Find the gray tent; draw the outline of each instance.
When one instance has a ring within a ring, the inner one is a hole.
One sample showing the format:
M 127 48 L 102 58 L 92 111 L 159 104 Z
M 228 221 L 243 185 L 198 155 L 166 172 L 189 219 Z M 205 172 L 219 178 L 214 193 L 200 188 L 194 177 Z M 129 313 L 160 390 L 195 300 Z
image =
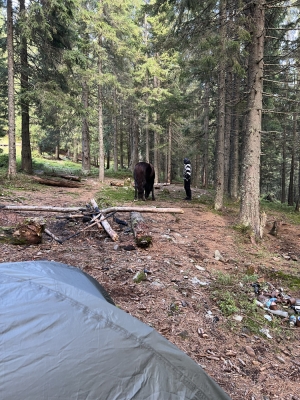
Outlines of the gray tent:
M 124 400 L 129 399 L 152 400 L 172 400 L 187 399 L 215 400 L 230 399 L 226 393 L 208 376 L 200 366 L 152 328 L 111 304 L 103 288 L 92 278 L 78 269 L 61 263 L 46 261 L 21 262 L 0 264 L 0 400 L 15 400 L 20 399 L 41 400 L 46 399 L 75 400 Z

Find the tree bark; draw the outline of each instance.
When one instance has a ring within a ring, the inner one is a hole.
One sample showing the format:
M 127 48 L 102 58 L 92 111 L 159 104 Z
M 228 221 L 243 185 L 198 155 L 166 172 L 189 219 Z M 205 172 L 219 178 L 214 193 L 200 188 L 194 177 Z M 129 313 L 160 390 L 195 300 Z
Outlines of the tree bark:
M 86 81 L 84 81 L 82 85 L 82 101 L 84 116 L 83 114 L 82 125 L 82 170 L 84 174 L 88 174 L 90 171 L 91 164 L 90 163 L 90 136 L 89 132 L 88 111 L 88 104 L 89 106 L 88 99 L 88 86 Z
M 150 246 L 152 243 L 152 237 L 148 227 L 140 213 L 136 212 L 132 212 L 131 215 L 131 224 L 135 239 L 138 247 L 146 248 Z
M 46 225 L 38 219 L 32 219 L 30 220 L 25 220 L 21 223 L 14 229 L 2 229 L 0 236 L 0 241 L 6 241 L 13 244 L 22 244 L 26 245 L 31 244 L 38 244 L 42 242 L 42 234 Z
M 98 133 L 99 155 L 99 180 L 100 182 L 104 182 L 104 149 L 103 126 L 103 104 L 102 85 L 102 81 L 98 85 Z M 99 53 L 98 60 L 98 70 L 99 78 L 101 81 L 102 74 L 102 61 L 101 56 Z M 102 41 L 102 37 L 99 37 L 99 46 L 101 49 Z
M 295 150 L 296 142 L 297 120 L 297 116 L 294 112 L 293 119 L 293 133 L 291 151 L 291 160 L 290 175 L 288 191 L 288 205 L 293 207 L 294 203 L 294 197 L 295 193 L 294 189 L 295 169 Z
M 78 183 L 67 180 L 61 180 L 49 179 L 45 178 L 33 177 L 34 180 L 41 184 L 43 184 L 51 186 L 65 187 L 74 188 L 78 188 L 82 186 L 81 183 Z
M 167 162 L 167 177 L 166 181 L 167 183 L 171 183 L 171 168 L 172 150 L 172 118 L 170 117 L 168 133 L 168 143 Z
M 230 176 L 230 158 L 231 154 L 230 143 L 230 139 L 232 128 L 232 115 L 233 93 L 232 89 L 233 85 L 233 76 L 232 69 L 230 66 L 226 68 L 225 91 L 225 110 L 224 133 L 224 194 L 229 196 Z
M 133 173 L 134 168 L 136 164 L 139 160 L 138 154 L 139 136 L 137 120 L 137 118 L 132 109 L 131 112 L 130 124 L 131 142 L 131 155 L 130 166 Z
M 204 147 L 203 160 L 202 181 L 202 185 L 206 190 L 208 187 L 208 177 L 209 147 L 209 103 L 210 105 L 209 98 L 209 85 L 207 82 L 205 85 L 204 104 L 205 102 L 204 109 L 204 121 L 203 125 L 204 135 Z
M 160 174 L 159 155 L 159 135 L 158 130 L 155 126 L 154 132 L 153 145 L 153 150 L 154 154 L 153 159 L 153 164 L 155 172 L 155 183 L 156 185 L 159 181 Z M 157 76 L 154 76 L 153 81 L 153 87 L 156 92 L 157 87 L 158 89 L 160 85 L 160 84 L 159 80 Z M 158 119 L 156 111 L 153 115 L 153 119 L 154 125 L 156 125 Z M 155 56 L 158 57 L 158 54 Z
M 17 172 L 16 161 L 16 149 L 15 126 L 15 110 L 14 87 L 14 59 L 13 36 L 13 19 L 12 0 L 7 0 L 7 41 L 8 63 L 8 126 L 9 148 L 9 156 L 8 173 L 8 177 L 11 178 L 15 176 Z
M 28 84 L 29 80 L 28 71 L 29 67 L 28 63 L 27 42 L 25 35 L 23 35 L 21 29 L 21 47 L 20 52 L 21 72 L 20 76 L 21 96 L 21 102 L 20 106 L 21 110 L 21 117 L 22 121 L 21 124 L 22 146 L 22 170 L 29 174 L 32 174 L 32 159 L 30 139 L 30 125 L 29 106 L 29 102 L 27 98 L 28 90 Z M 23 20 L 26 18 L 25 0 L 19 0 L 20 4 L 20 13 Z
M 216 153 L 217 158 L 216 163 L 215 185 L 216 191 L 214 206 L 215 210 L 221 210 L 223 206 L 224 194 L 224 179 L 225 157 L 225 64 L 222 56 L 220 60 L 219 73 L 219 87 L 218 124 L 217 134 Z M 225 54 L 226 21 L 226 0 L 220 0 L 220 31 L 221 49 L 221 54 Z
M 234 112 L 232 118 L 232 129 L 230 145 L 230 187 L 229 191 L 231 199 L 235 201 L 238 199 L 239 175 L 239 116 L 238 109 L 239 101 L 240 79 L 238 76 L 234 76 L 233 82 L 234 102 Z
M 260 174 L 261 136 L 262 102 L 263 80 L 263 64 L 265 25 L 265 12 L 263 0 L 258 1 L 250 4 L 249 12 L 252 18 L 250 27 L 251 39 L 249 46 L 248 85 L 249 94 L 248 97 L 248 110 L 243 161 L 242 170 L 241 195 L 240 221 L 243 225 L 250 226 L 256 238 L 262 237 L 259 201 L 260 192 L 259 188 Z
M 105 231 L 106 231 L 113 241 L 117 241 L 118 239 L 118 234 L 113 230 L 103 214 L 99 209 L 98 206 L 97 201 L 96 203 L 95 199 L 91 199 L 91 203 L 97 213 L 99 213 L 100 218 L 98 222 L 98 218 L 94 218 L 98 226 L 100 226 L 101 223 L 101 225 Z
M 114 88 L 113 97 L 114 106 L 114 110 L 112 118 L 113 134 L 113 148 L 114 166 L 114 171 L 117 172 L 118 170 L 118 135 L 117 116 L 117 97 L 116 88 Z
M 284 128 L 282 144 L 282 157 L 281 176 L 281 203 L 285 203 L 286 201 L 286 128 Z
M 117 207 L 111 207 L 104 209 L 100 210 L 99 213 L 107 214 L 113 212 L 133 212 L 133 211 L 149 213 L 178 213 L 182 214 L 185 212 L 179 208 L 167 208 L 145 207 L 125 207 L 119 206 L 121 207 L 115 206 Z M 0 209 L 4 210 L 25 211 L 42 211 L 67 213 L 74 212 L 82 211 L 82 207 L 64 207 L 42 206 L 30 206 L 8 205 L 0 205 Z

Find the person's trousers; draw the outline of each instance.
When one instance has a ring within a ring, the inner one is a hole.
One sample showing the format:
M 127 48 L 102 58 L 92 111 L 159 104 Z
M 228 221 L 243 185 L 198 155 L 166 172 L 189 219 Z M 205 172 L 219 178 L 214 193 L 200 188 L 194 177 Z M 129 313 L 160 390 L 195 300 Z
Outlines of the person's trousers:
M 191 199 L 191 195 L 192 195 L 190 186 L 190 182 L 191 184 L 190 180 L 184 180 L 184 188 L 186 193 L 186 197 L 189 199 Z

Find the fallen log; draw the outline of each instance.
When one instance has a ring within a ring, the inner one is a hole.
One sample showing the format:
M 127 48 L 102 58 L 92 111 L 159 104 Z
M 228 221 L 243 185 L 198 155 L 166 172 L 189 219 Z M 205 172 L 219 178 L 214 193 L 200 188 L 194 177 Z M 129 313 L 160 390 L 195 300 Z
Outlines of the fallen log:
M 0 243 L 6 243 L 16 245 L 21 245 L 25 244 L 23 239 L 17 238 L 13 235 L 15 228 L 11 227 L 0 227 Z
M 13 205 L 0 205 L 0 209 L 6 210 L 25 211 L 40 211 L 59 212 L 66 213 L 73 212 L 84 211 L 83 207 L 65 207 L 43 206 L 33 206 L 25 205 L 27 206 Z M 115 206 L 117 207 L 111 207 L 104 209 L 98 211 L 104 214 L 112 212 L 133 212 L 158 213 L 179 213 L 183 214 L 185 212 L 179 208 L 168 208 L 146 207 L 127 207 L 119 206 L 121 207 Z
M 0 205 L 0 209 L 6 210 L 23 211 L 42 211 L 55 212 L 68 213 L 73 212 L 77 212 L 81 210 L 81 207 L 65 207 L 45 206 L 31 206 L 27 205 L 25 206 L 15 205 Z
M 78 183 L 63 179 L 49 179 L 37 177 L 33 177 L 34 180 L 41 184 L 52 186 L 65 187 L 74 188 L 78 188 L 82 186 L 81 183 Z
M 124 184 L 119 182 L 115 182 L 111 181 L 110 184 L 110 186 L 123 187 L 124 185 Z
M 120 206 L 122 207 L 111 207 L 104 209 L 103 209 L 99 211 L 103 213 L 114 212 L 136 212 L 155 213 L 179 213 L 183 214 L 183 210 L 179 208 L 168 208 L 148 207 L 124 207 Z
M 32 219 L 30 220 L 26 219 L 15 227 L 0 227 L 0 242 L 9 243 L 15 245 L 25 245 L 38 244 L 42 242 L 42 233 L 44 232 L 45 224 L 42 220 L 38 219 Z
M 81 182 L 81 177 L 73 175 L 58 174 L 54 174 L 51 176 L 58 177 L 71 181 Z
M 131 215 L 131 222 L 132 228 L 137 246 L 140 247 L 144 248 L 149 247 L 152 243 L 152 237 L 150 233 L 149 234 L 149 229 L 143 218 L 139 212 L 132 212 Z

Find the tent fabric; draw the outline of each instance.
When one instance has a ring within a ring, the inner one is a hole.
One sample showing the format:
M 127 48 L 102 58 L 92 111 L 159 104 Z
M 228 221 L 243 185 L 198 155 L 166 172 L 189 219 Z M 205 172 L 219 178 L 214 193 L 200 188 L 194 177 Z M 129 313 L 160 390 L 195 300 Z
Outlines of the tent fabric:
M 77 268 L 51 261 L 27 261 L 21 262 L 0 264 L 0 399 L 5 400 L 15 400 L 20 398 L 34 400 L 130 400 L 180 400 L 195 399 L 204 400 L 226 400 L 230 398 L 216 382 L 206 374 L 202 368 L 183 352 L 152 328 L 113 305 L 104 288 L 95 280 Z

